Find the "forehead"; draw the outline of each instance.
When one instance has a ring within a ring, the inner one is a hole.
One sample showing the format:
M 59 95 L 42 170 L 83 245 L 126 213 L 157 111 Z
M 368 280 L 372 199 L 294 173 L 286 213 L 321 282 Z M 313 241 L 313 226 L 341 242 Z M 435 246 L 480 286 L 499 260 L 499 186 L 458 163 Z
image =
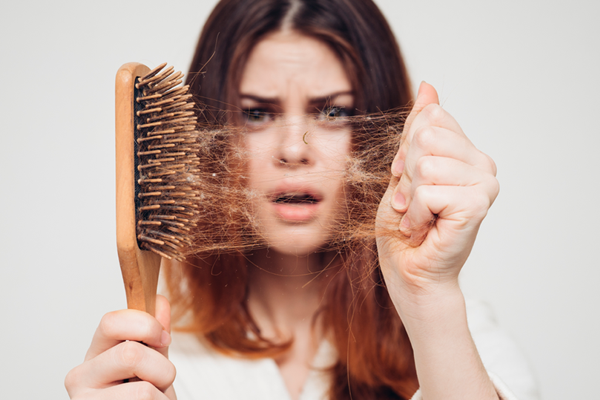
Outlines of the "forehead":
M 278 32 L 268 36 L 257 43 L 251 52 L 243 71 L 239 92 L 256 94 L 265 97 L 285 97 L 291 95 L 300 95 L 312 98 L 326 96 L 332 93 L 342 91 L 351 91 L 352 87 L 344 67 L 338 57 L 328 45 L 316 39 L 293 32 Z

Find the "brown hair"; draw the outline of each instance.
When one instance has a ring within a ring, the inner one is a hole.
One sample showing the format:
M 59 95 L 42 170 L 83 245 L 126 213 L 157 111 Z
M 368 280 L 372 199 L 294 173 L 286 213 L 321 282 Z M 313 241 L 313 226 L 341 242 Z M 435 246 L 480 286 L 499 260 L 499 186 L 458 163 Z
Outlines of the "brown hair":
M 406 107 L 411 100 L 409 80 L 397 43 L 384 17 L 371 0 L 221 0 L 204 26 L 188 75 L 188 83 L 197 99 L 206 106 L 203 115 L 207 123 L 219 126 L 227 121 L 228 112 L 236 107 L 241 73 L 253 46 L 266 35 L 280 29 L 284 26 L 327 43 L 340 58 L 355 89 L 358 112 L 369 113 Z M 409 399 L 418 387 L 412 349 L 406 332 L 385 287 L 377 261 L 377 248 L 372 238 L 350 241 L 339 250 L 340 268 L 324 293 L 323 305 L 319 313 L 339 355 L 337 363 L 331 368 L 332 381 L 330 399 Z M 290 343 L 274 343 L 262 337 L 247 308 L 247 262 L 242 253 L 191 257 L 180 269 L 174 264 L 165 269 L 175 320 L 184 321 L 183 329 L 200 334 L 216 349 L 227 354 L 251 358 L 274 357 L 287 349 Z M 385 184 L 379 184 L 376 195 L 380 200 L 385 190 Z

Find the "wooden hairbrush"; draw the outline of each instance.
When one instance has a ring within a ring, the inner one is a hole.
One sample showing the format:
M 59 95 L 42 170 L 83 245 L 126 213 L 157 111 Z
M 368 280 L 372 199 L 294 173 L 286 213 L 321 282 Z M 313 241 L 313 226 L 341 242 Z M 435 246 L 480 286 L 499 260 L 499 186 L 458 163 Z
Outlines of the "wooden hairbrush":
M 152 70 L 140 63 L 126 63 L 118 70 L 116 78 L 116 194 L 117 240 L 118 256 L 125 286 L 128 308 L 144 311 L 154 315 L 156 295 L 161 258 L 183 260 L 185 249 L 192 244 L 188 234 L 196 222 L 198 214 L 197 198 L 199 193 L 195 178 L 198 174 L 197 141 L 195 106 L 186 86 L 181 87 L 183 73 L 173 71 L 173 67 L 165 69 L 166 63 Z

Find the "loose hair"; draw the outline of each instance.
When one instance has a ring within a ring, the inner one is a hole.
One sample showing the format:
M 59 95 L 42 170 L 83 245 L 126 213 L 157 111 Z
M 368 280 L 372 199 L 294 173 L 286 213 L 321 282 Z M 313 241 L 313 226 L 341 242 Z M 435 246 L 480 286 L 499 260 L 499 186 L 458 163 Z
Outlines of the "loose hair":
M 268 34 L 285 28 L 324 42 L 336 53 L 345 68 L 355 92 L 357 113 L 365 115 L 379 113 L 380 117 L 368 120 L 370 124 L 385 122 L 388 118 L 380 111 L 404 109 L 411 103 L 410 83 L 398 45 L 383 15 L 371 0 L 222 0 L 217 5 L 203 28 L 187 79 L 191 92 L 203 106 L 202 117 L 207 128 L 215 132 L 230 123 L 232 113 L 239 104 L 239 87 L 243 68 L 254 46 Z M 378 263 L 376 245 L 372 234 L 356 234 L 349 238 L 334 238 L 338 255 L 336 264 L 331 267 L 335 274 L 324 292 L 322 304 L 318 314 L 338 353 L 338 360 L 330 369 L 331 381 L 330 396 L 332 400 L 351 399 L 409 399 L 418 388 L 412 348 L 405 329 L 392 303 L 384 283 Z M 248 264 L 242 247 L 231 252 L 220 250 L 191 255 L 185 264 L 168 264 L 165 269 L 166 280 L 172 303 L 174 321 L 179 322 L 180 329 L 198 334 L 216 350 L 229 355 L 250 358 L 274 357 L 288 350 L 290 342 L 276 342 L 263 338 L 247 307 L 248 285 Z M 379 178 L 358 190 L 351 184 L 349 190 L 356 204 L 378 204 L 387 187 L 391 159 L 399 140 L 394 139 L 378 149 L 374 160 Z M 365 138 L 354 141 L 354 152 L 373 155 L 373 144 Z M 370 207 L 361 223 L 373 232 L 376 208 Z M 212 157 L 226 157 L 225 150 L 211 151 Z M 228 233 L 241 238 L 241 232 Z

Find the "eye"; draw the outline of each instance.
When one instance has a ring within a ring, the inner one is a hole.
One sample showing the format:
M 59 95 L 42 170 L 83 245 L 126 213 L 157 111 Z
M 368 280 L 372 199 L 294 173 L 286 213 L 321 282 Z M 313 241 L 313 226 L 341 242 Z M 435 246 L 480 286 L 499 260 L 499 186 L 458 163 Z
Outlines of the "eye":
M 249 123 L 257 124 L 260 123 L 264 123 L 268 122 L 273 118 L 271 113 L 264 109 L 256 108 L 254 109 L 250 109 L 244 110 L 243 115 L 244 119 Z
M 320 116 L 321 119 L 330 120 L 342 117 L 347 117 L 351 115 L 345 107 L 337 106 L 328 106 L 330 107 L 326 107 L 321 111 Z

